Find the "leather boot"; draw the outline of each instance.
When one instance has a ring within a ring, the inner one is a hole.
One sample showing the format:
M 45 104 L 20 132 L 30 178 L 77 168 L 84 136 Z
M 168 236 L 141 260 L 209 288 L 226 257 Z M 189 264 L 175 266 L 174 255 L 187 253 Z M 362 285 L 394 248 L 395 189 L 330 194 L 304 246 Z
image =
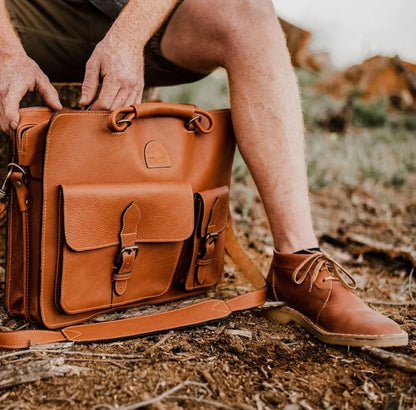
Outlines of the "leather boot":
M 294 321 L 313 333 L 319 340 L 330 344 L 354 346 L 368 346 L 383 347 L 408 345 L 408 334 L 400 328 L 398 324 L 380 313 L 371 309 L 360 299 L 353 292 L 356 287 L 356 283 L 353 277 L 339 264 L 323 252 L 311 252 L 307 254 L 283 254 L 275 251 L 274 256 L 267 279 L 268 285 L 268 299 L 283 301 L 288 305 L 278 308 L 271 308 L 266 315 L 282 323 Z

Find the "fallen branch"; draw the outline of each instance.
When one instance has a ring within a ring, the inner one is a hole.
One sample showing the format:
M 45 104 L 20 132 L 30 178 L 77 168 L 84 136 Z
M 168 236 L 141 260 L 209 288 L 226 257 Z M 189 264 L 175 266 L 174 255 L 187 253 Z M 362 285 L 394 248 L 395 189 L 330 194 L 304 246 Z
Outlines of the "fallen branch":
M 152 345 L 149 349 L 150 352 L 158 347 L 159 347 L 163 344 L 170 338 L 174 335 L 174 331 L 170 331 L 162 337 L 161 338 L 156 344 Z
M 187 380 L 157 396 L 151 399 L 139 402 L 132 403 L 126 406 L 117 407 L 120 410 L 133 410 L 144 407 L 161 402 L 163 400 L 173 395 L 173 394 L 187 386 L 191 386 L 206 387 L 206 384 Z M 98 404 L 93 407 L 93 410 L 103 409 L 103 407 L 112 408 L 107 405 Z
M 54 359 L 44 359 L 31 361 L 22 366 L 17 365 L 14 363 L 4 366 L 0 372 L 0 388 L 5 388 L 49 378 L 71 374 L 78 374 L 87 369 L 76 366 L 65 364 L 65 360 L 62 358 L 58 358 Z
M 383 243 L 363 236 L 358 234 L 348 233 L 342 236 L 342 240 L 345 242 L 351 242 L 356 243 L 363 246 L 356 249 L 355 253 L 360 254 L 364 254 L 370 252 L 375 252 L 382 253 L 393 259 L 400 258 L 410 262 L 416 268 L 416 250 L 406 247 L 396 247 L 392 245 Z
M 409 373 L 416 373 L 416 359 L 412 357 L 407 355 L 390 352 L 382 349 L 371 347 L 362 347 L 361 350 L 367 353 L 373 357 L 378 359 L 390 366 Z
M 171 396 L 172 399 L 181 400 L 185 400 L 194 401 L 198 403 L 206 404 L 220 409 L 224 409 L 231 410 L 235 408 L 236 407 L 231 407 L 229 406 L 216 401 L 206 399 L 197 397 L 187 396 L 178 396 L 174 395 L 176 396 Z
M 364 302 L 368 304 L 376 305 L 395 306 L 406 306 L 404 307 L 411 306 L 416 306 L 416 302 L 411 301 L 405 302 L 400 302 L 386 301 L 370 299 L 365 299 Z

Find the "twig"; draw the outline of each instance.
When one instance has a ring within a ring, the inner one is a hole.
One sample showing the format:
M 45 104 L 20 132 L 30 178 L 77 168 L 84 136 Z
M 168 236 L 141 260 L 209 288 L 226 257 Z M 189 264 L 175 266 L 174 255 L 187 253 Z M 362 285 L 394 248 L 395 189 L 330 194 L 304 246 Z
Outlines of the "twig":
M 130 355 L 103 353 L 96 353 L 80 351 L 62 351 L 62 352 L 58 350 L 35 350 L 38 351 L 48 353 L 58 353 L 68 355 L 80 355 L 105 358 L 105 357 L 109 358 L 113 358 L 115 360 L 138 359 L 143 359 L 143 355 Z
M 66 359 L 72 362 L 92 362 L 97 363 L 97 361 L 96 359 L 88 358 L 70 358 Z M 129 368 L 118 363 L 117 363 L 113 360 L 100 359 L 99 362 L 103 362 L 111 364 L 119 368 L 129 370 Z
M 166 342 L 172 335 L 173 337 L 174 332 L 172 331 L 170 331 L 170 332 L 166 334 L 155 344 L 149 348 L 150 351 L 160 346 Z
M 213 406 L 214 407 L 222 409 L 232 410 L 234 408 L 216 401 L 196 397 L 188 396 L 175 396 L 177 395 L 169 397 L 172 399 L 181 400 L 188 400 Z
M 370 299 L 365 299 L 364 302 L 368 304 L 377 305 L 396 306 L 416 306 L 416 302 L 413 301 L 401 302 L 386 301 Z
M 0 360 L 2 360 L 10 357 L 19 356 L 25 355 L 33 353 L 50 353 L 66 355 L 80 355 L 87 356 L 105 358 L 103 357 L 112 358 L 115 360 L 139 359 L 143 359 L 143 355 L 126 355 L 120 354 L 100 353 L 96 353 L 80 351 L 64 351 L 51 349 L 47 349 L 35 348 L 37 349 L 30 348 L 30 349 L 13 352 L 1 355 Z
M 362 347 L 361 350 L 380 360 L 393 367 L 406 372 L 411 373 L 416 373 L 416 359 L 412 357 L 407 355 L 389 352 L 385 350 L 377 348 L 371 347 Z
M 151 405 L 159 402 L 174 394 L 176 392 L 187 386 L 191 386 L 206 387 L 206 384 L 187 380 L 157 396 L 151 399 L 143 401 L 130 404 L 126 406 L 119 407 L 120 410 L 133 410 Z M 97 410 L 101 408 L 106 405 L 97 404 L 93 408 L 93 410 Z
M 3 367 L 0 372 L 0 388 L 6 388 L 43 379 L 71 374 L 77 374 L 88 369 L 66 364 L 63 358 L 56 358 L 51 360 L 45 359 L 37 360 L 27 363 L 22 366 L 17 366 L 12 363 Z

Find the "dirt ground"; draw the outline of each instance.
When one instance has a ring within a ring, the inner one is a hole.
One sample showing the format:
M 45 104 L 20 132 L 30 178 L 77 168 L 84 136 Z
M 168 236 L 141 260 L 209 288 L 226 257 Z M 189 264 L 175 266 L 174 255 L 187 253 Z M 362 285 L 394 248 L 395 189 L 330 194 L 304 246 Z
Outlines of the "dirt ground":
M 280 325 L 264 317 L 264 308 L 236 314 L 230 319 L 217 324 L 138 339 L 106 344 L 74 345 L 57 345 L 17 352 L 0 351 L 0 384 L 10 386 L 0 388 L 0 409 L 66 408 L 83 409 L 131 409 L 144 407 L 158 409 L 222 408 L 249 409 L 407 409 L 416 408 L 416 374 L 398 369 L 391 362 L 387 363 L 358 348 L 326 346 L 294 324 Z M 413 247 L 416 235 L 415 180 L 400 189 L 364 185 L 354 190 L 332 185 L 312 193 L 313 210 L 316 226 L 323 248 L 352 271 L 359 284 L 358 295 L 371 302 L 372 306 L 399 322 L 410 335 L 410 344 L 406 347 L 385 350 L 415 358 L 416 348 L 416 292 L 411 265 L 406 258 L 391 258 L 380 252 L 366 252 L 372 250 L 346 238 L 345 233 L 354 234 L 398 248 Z M 243 217 L 248 187 L 238 183 L 234 187 L 232 207 L 235 211 L 235 223 L 240 236 L 263 272 L 267 271 L 273 248 L 263 210 L 255 196 L 247 217 Z M 227 263 L 225 283 L 218 292 L 223 295 L 232 293 L 232 288 L 248 286 L 240 278 L 231 263 Z M 0 317 L 3 327 L 19 328 L 23 323 L 11 320 L 1 311 Z M 17 384 L 24 379 L 33 381 Z

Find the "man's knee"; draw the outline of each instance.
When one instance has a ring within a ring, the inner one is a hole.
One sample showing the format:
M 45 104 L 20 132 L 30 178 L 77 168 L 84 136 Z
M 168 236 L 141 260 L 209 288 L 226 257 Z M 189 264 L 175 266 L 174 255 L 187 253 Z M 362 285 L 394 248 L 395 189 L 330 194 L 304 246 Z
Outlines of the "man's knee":
M 204 17 L 202 23 L 210 33 L 210 36 L 220 40 L 220 44 L 228 51 L 238 50 L 242 46 L 251 41 L 258 41 L 257 34 L 267 35 L 271 27 L 279 24 L 273 4 L 271 0 L 228 0 L 225 2 L 222 0 L 204 0 L 204 5 L 200 11 Z
M 240 56 L 239 60 L 248 61 L 252 55 L 259 51 L 263 42 L 265 47 L 272 41 L 280 41 L 272 28 L 278 25 L 276 14 L 271 0 L 185 0 L 174 15 L 169 24 L 162 42 L 162 51 L 167 57 L 188 68 L 190 61 L 188 54 L 185 60 L 182 56 L 184 49 L 195 57 L 190 67 L 194 70 L 199 71 L 208 67 L 210 70 L 220 65 L 227 67 L 230 60 L 236 60 Z M 177 44 L 181 45 L 179 50 Z

